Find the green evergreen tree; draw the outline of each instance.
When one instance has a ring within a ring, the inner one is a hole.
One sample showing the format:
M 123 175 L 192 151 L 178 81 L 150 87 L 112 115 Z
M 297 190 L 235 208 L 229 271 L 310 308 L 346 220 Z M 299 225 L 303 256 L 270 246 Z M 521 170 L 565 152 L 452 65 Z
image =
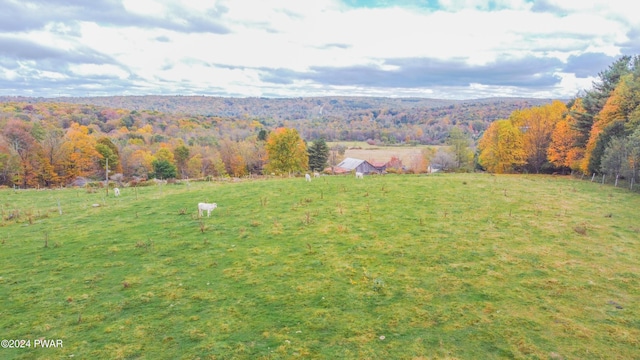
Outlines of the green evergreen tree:
M 259 141 L 266 141 L 268 136 L 268 134 L 266 130 L 264 129 L 260 129 L 257 137 Z
M 309 166 L 312 171 L 321 171 L 325 169 L 327 165 L 330 151 L 324 139 L 320 137 L 320 139 L 314 141 L 312 145 L 308 148 L 309 160 Z
M 176 166 L 172 164 L 167 160 L 162 159 L 158 160 L 157 159 L 152 162 L 153 172 L 149 174 L 149 178 L 166 179 L 171 179 L 176 178 L 177 170 Z

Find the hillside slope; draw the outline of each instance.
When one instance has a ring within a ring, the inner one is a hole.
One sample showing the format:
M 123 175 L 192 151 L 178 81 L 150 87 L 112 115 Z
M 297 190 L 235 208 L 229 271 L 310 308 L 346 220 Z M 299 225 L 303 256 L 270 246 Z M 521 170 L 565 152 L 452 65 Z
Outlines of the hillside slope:
M 640 359 L 639 275 L 640 231 L 635 211 L 640 205 L 639 196 L 620 188 L 603 189 L 598 184 L 560 176 L 491 176 L 487 174 L 438 174 L 426 176 L 399 175 L 369 176 L 357 181 L 351 176 L 326 176 L 308 183 L 301 178 L 230 182 L 193 182 L 123 189 L 119 198 L 81 188 L 44 191 L 0 190 L 3 201 L 0 270 L 0 323 L 5 339 L 60 339 L 65 347 L 56 349 L 1 349 L 4 359 L 59 358 L 91 358 L 352 359 L 360 358 L 383 359 L 455 358 L 460 359 Z M 202 200 L 219 204 L 210 217 L 198 218 L 196 204 Z

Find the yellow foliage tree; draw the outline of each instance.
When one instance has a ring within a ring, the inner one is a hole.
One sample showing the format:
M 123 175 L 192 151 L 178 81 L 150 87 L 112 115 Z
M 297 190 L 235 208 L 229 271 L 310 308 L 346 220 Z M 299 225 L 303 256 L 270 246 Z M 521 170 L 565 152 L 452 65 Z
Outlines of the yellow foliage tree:
M 137 130 L 137 133 L 144 134 L 152 134 L 153 132 L 153 128 L 150 124 L 146 124 Z
M 165 160 L 169 162 L 171 164 L 175 165 L 175 156 L 169 145 L 165 143 L 160 144 L 160 148 L 155 154 L 155 158 L 158 160 Z
M 189 178 L 199 178 L 203 176 L 202 170 L 203 164 L 203 159 L 201 154 L 196 154 L 190 158 L 187 162 L 186 171 Z
M 265 168 L 268 172 L 279 173 L 290 173 L 298 171 L 302 172 L 308 170 L 308 155 L 306 146 L 296 129 L 290 128 L 278 128 L 269 134 L 265 148 L 267 153 L 268 162 Z
M 505 119 L 494 121 L 488 128 L 479 142 L 478 147 L 480 151 L 479 158 L 479 163 L 490 172 L 499 173 L 505 173 L 512 172 L 518 166 L 525 164 L 525 158 L 523 134 L 510 120 Z

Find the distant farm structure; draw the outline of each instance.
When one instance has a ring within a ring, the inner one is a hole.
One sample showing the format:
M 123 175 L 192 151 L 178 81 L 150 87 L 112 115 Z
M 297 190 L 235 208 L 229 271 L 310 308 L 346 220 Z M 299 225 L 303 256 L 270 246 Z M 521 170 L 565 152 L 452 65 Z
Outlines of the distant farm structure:
M 335 173 L 344 173 L 354 171 L 358 173 L 367 174 L 375 173 L 380 174 L 386 171 L 386 164 L 373 164 L 365 160 L 358 159 L 352 158 L 346 158 L 338 164 L 334 170 Z

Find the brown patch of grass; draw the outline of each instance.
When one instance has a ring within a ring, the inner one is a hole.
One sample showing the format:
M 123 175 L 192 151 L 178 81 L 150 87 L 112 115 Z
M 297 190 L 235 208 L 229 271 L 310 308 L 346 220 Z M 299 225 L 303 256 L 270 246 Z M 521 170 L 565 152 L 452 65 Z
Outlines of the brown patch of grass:
M 574 227 L 573 230 L 577 233 L 584 236 L 587 235 L 587 227 L 583 224 L 584 225 L 579 225 Z

